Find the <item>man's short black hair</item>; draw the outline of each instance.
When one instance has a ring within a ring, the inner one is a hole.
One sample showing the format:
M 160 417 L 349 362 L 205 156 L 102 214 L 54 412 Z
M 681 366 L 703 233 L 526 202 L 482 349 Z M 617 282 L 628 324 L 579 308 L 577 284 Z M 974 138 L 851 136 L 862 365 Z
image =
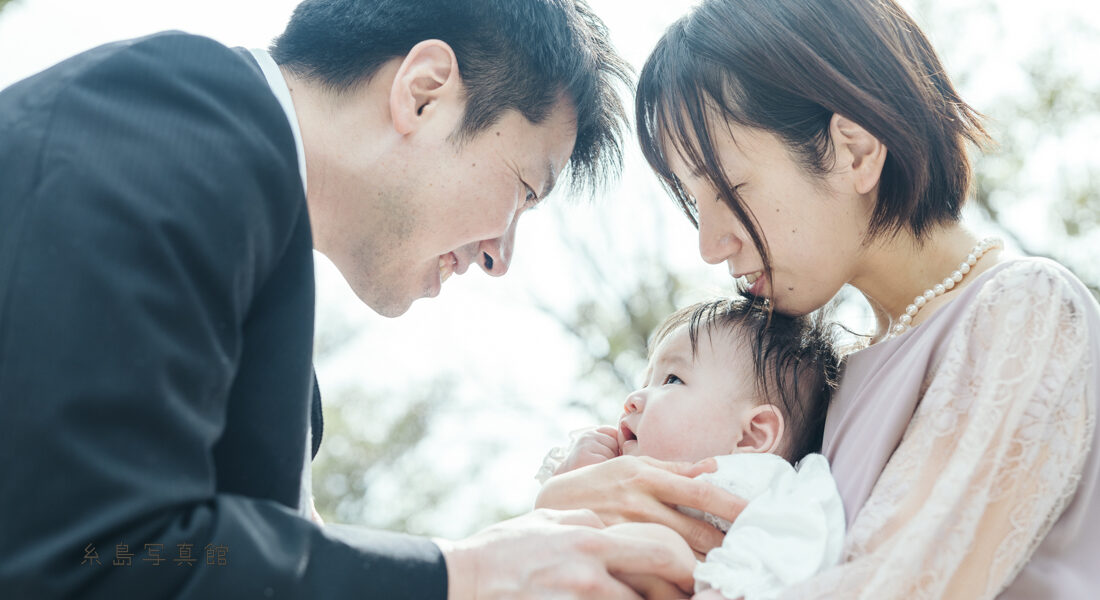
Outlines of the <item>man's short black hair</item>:
M 577 138 L 570 160 L 574 187 L 595 189 L 620 168 L 622 160 L 622 133 L 627 116 L 614 84 L 616 80 L 630 87 L 631 69 L 610 45 L 606 27 L 584 0 L 304 0 L 295 10 L 284 33 L 276 39 L 270 51 L 275 61 L 298 76 L 317 82 L 338 93 L 369 80 L 386 61 L 406 55 L 419 41 L 439 39 L 453 47 L 468 100 L 463 122 L 455 134 L 460 141 L 485 130 L 512 108 L 536 124 L 544 121 L 562 94 L 573 103 L 578 115 Z

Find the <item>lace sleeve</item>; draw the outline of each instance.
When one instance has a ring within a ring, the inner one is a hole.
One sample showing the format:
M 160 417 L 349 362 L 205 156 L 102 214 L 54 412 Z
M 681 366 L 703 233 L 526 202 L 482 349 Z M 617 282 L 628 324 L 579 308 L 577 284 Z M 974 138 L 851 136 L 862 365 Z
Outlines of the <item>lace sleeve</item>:
M 993 598 L 1011 583 L 1075 493 L 1091 441 L 1095 408 L 1088 402 L 1089 336 L 1100 332 L 1088 332 L 1084 301 L 1057 266 L 1037 261 L 1007 267 L 985 284 L 952 337 L 937 371 L 926 381 L 927 389 L 901 441 L 847 535 L 842 564 L 791 590 L 783 597 L 906 598 Z

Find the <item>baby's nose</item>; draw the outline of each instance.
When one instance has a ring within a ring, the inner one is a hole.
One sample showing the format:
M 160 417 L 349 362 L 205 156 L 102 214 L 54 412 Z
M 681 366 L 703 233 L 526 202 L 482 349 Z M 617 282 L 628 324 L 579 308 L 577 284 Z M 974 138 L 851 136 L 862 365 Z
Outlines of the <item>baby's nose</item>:
M 629 394 L 624 404 L 624 412 L 628 414 L 644 410 L 645 404 L 645 394 L 640 390 L 638 390 Z

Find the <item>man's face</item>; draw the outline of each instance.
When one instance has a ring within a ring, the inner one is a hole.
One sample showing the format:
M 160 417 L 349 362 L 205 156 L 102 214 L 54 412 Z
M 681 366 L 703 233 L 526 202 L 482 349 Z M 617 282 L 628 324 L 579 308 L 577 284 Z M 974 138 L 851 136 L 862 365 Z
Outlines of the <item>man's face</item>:
M 394 317 L 403 314 L 416 298 L 438 296 L 442 283 L 452 274 L 462 274 L 475 263 L 492 276 L 502 276 L 509 267 L 514 247 L 516 227 L 520 216 L 543 199 L 550 191 L 573 151 L 576 135 L 576 114 L 570 102 L 562 100 L 541 124 L 533 124 L 516 111 L 507 111 L 495 124 L 462 143 L 449 139 L 461 121 L 462 111 L 456 107 L 413 135 L 386 160 L 389 166 L 378 180 L 360 182 L 370 192 L 349 189 L 348 197 L 357 198 L 341 208 L 342 234 L 338 245 L 330 255 L 360 298 L 380 315 Z

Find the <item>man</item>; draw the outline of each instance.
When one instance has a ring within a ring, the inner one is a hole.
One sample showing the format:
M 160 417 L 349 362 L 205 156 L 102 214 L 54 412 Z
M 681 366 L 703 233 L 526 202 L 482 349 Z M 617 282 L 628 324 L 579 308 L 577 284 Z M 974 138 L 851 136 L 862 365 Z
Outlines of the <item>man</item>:
M 0 589 L 5 597 L 368 598 L 639 597 L 618 580 L 647 575 L 689 590 L 691 565 L 678 564 L 664 547 L 607 533 L 591 512 L 542 512 L 504 523 L 457 543 L 319 525 L 301 517 L 308 446 L 316 454 L 320 428 L 313 381 L 311 355 L 314 292 L 311 247 L 332 259 L 362 300 L 382 315 L 398 316 L 417 298 L 436 295 L 445 279 L 476 264 L 493 276 L 508 269 L 518 218 L 550 193 L 566 165 L 578 183 L 595 182 L 617 162 L 623 111 L 611 87 L 627 70 L 608 45 L 606 30 L 582 0 L 305 0 L 269 54 L 229 49 L 203 38 L 172 32 L 99 47 L 0 92 L 0 465 Z

